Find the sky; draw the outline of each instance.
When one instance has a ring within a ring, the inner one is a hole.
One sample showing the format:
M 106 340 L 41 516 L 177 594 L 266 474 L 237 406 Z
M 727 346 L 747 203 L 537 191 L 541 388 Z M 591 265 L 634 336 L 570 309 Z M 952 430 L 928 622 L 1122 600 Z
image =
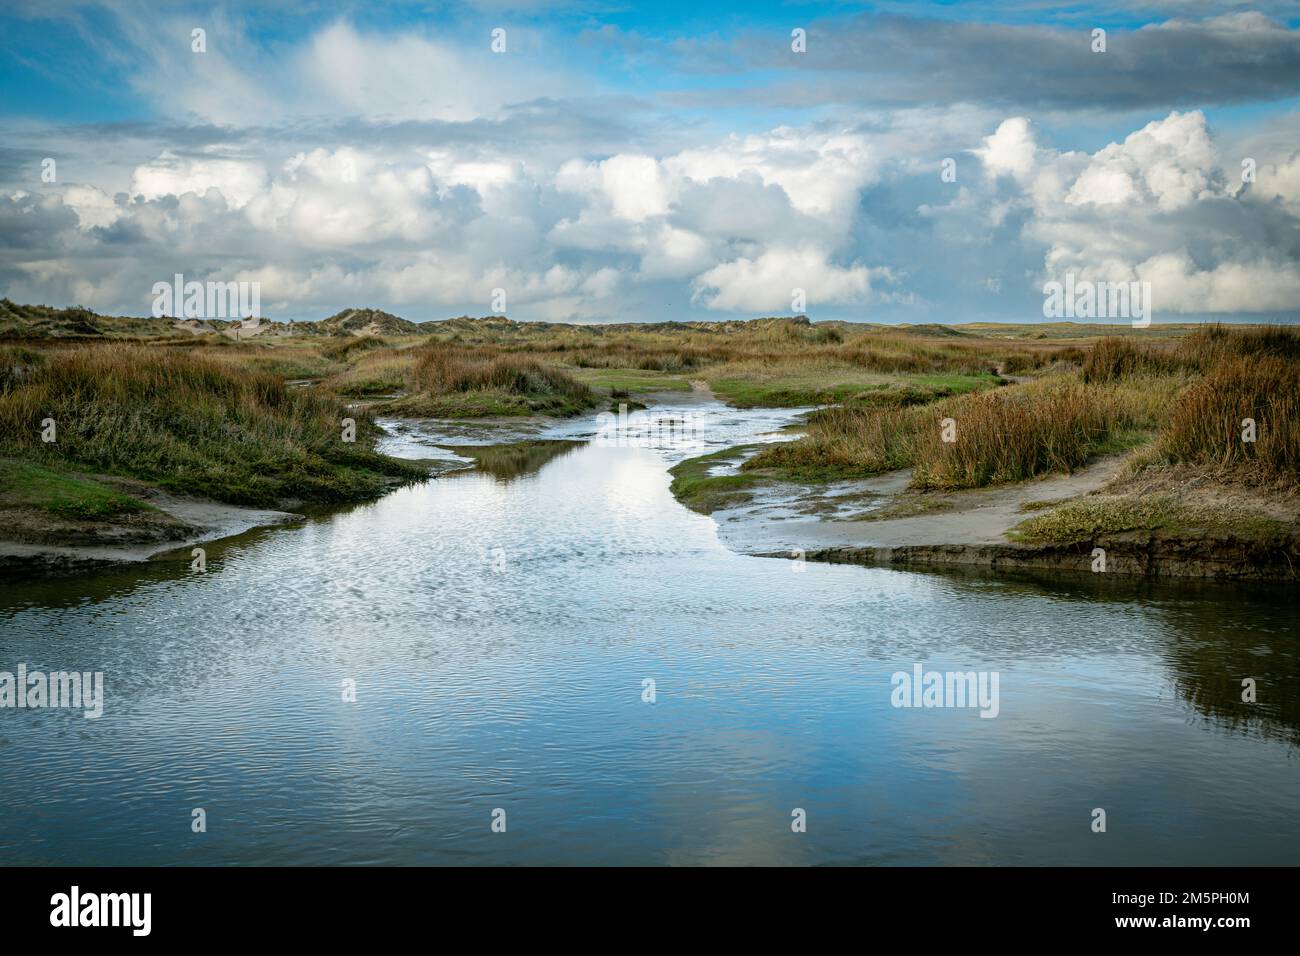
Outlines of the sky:
M 502 312 L 515 319 L 573 322 L 718 320 L 805 312 L 813 318 L 881 322 L 1043 321 L 1045 282 L 1147 282 L 1156 320 L 1295 321 L 1300 315 L 1300 3 L 1157 0 L 1131 2 L 759 3 L 483 2 L 238 3 L 6 1 L 0 8 L 0 291 L 12 301 L 147 316 L 159 281 L 258 282 L 262 313 L 274 319 L 319 319 L 349 307 L 380 308 L 416 321 Z

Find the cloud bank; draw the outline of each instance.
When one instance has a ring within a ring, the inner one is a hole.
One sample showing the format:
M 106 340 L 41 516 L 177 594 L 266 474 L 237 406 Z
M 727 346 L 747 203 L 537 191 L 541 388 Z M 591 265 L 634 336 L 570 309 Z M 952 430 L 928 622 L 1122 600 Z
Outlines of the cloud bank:
M 416 28 L 366 29 L 344 19 L 321 22 L 274 51 L 240 22 L 208 21 L 209 51 L 193 54 L 185 15 L 159 25 L 119 11 L 115 37 L 144 58 L 127 76 L 149 119 L 63 123 L 25 117 L 0 157 L 0 288 L 12 299 L 144 314 L 154 282 L 172 277 L 261 282 L 263 310 L 276 318 L 314 318 L 350 305 L 377 305 L 418 319 L 490 312 L 494 290 L 505 290 L 509 315 L 566 322 L 789 314 L 800 289 L 813 316 L 913 321 L 1036 318 L 1046 280 L 1150 281 L 1158 316 L 1289 316 L 1300 303 L 1300 148 L 1300 118 L 1282 105 L 1261 119 L 1233 114 L 1231 103 L 1273 101 L 1300 81 L 1300 31 L 1258 13 L 1160 22 L 1113 34 L 1106 54 L 1090 53 L 1085 29 L 877 17 L 811 22 L 806 61 L 754 34 L 673 45 L 606 31 L 575 31 L 579 48 L 601 47 L 593 62 L 555 55 L 556 36 L 529 24 L 512 30 L 505 55 Z M 595 66 L 612 57 L 655 64 L 651 88 L 633 88 Z M 1228 105 L 1226 133 L 1209 120 L 1209 102 Z M 772 103 L 792 104 L 783 122 L 766 115 Z M 41 179 L 43 157 L 57 160 L 55 181 Z M 745 91 L 717 77 L 745 76 Z M 748 96 L 751 110 L 720 105 Z M 709 80 L 682 86 L 709 66 Z

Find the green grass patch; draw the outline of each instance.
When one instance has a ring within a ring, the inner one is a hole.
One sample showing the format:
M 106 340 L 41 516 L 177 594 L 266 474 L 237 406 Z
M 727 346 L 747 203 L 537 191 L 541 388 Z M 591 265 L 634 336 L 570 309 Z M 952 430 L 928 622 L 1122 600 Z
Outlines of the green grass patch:
M 102 520 L 153 509 L 150 505 L 97 482 L 26 462 L 0 460 L 0 508 L 31 508 L 64 518 L 90 520 Z
M 669 490 L 683 505 L 704 515 L 749 500 L 755 487 L 767 481 L 764 477 L 747 473 L 719 475 L 709 473 L 720 465 L 733 464 L 745 455 L 761 446 L 753 444 L 737 446 L 683 461 L 668 470 L 673 479 Z
M 919 404 L 944 397 L 996 386 L 1000 380 L 994 375 L 929 374 L 889 376 L 865 372 L 810 371 L 765 377 L 721 377 L 708 379 L 710 387 L 719 398 L 735 407 L 799 407 L 848 403 L 874 405 Z
M 1296 525 L 1240 508 L 1217 508 L 1183 505 L 1173 496 L 1160 495 L 1144 497 L 1123 497 L 1101 496 L 1072 501 L 1021 522 L 1007 534 L 1011 540 L 1031 544 L 1065 544 L 1090 542 L 1103 535 L 1130 532 L 1148 532 L 1170 537 L 1201 537 L 1208 534 L 1257 541 L 1282 540 L 1298 532 Z
M 397 416 L 454 419 L 471 419 L 487 417 L 513 417 L 539 415 L 566 417 L 580 414 L 591 407 L 590 402 L 567 396 L 541 393 L 519 394 L 493 389 L 486 389 L 440 394 L 419 394 L 400 398 L 377 407 L 376 411 Z
M 655 370 L 608 368 L 565 368 L 576 380 L 590 387 L 608 389 L 615 392 L 640 393 L 659 391 L 691 391 L 690 379 Z
M 345 367 L 343 363 L 322 356 L 313 348 L 304 348 L 291 345 L 262 345 L 233 345 L 222 347 L 204 347 L 192 349 L 193 354 L 216 360 L 239 369 L 266 373 L 288 380 L 319 379 L 342 371 Z
M 452 347 L 442 344 L 432 344 L 414 351 L 408 382 L 413 393 L 382 407 L 386 413 L 443 418 L 470 418 L 543 414 L 560 417 L 576 415 L 596 405 L 599 400 L 591 388 L 560 368 L 526 355 L 500 354 L 487 350 Z
M 361 398 L 393 394 L 401 391 L 405 384 L 404 376 L 398 371 L 389 371 L 367 375 L 358 371 L 348 373 L 325 384 L 331 391 L 346 397 Z

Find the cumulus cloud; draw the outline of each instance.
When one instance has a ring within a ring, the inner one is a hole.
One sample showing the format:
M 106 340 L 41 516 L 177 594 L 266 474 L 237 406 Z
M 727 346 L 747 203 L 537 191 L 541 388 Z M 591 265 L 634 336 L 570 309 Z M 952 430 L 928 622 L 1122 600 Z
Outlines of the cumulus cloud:
M 1110 144 L 1093 156 L 1066 196 L 1065 201 L 1073 205 L 1152 204 L 1163 210 L 1174 210 L 1215 194 L 1211 189 L 1216 159 L 1203 114 L 1199 111 L 1185 114 L 1172 113 L 1165 119 L 1153 122 L 1128 136 L 1122 144 Z
M 241 208 L 266 188 L 267 172 L 257 163 L 226 159 L 182 158 L 169 150 L 147 163 L 135 168 L 129 191 L 148 200 L 191 193 L 203 196 L 211 189 L 215 189 L 235 208 Z
M 184 234 L 206 221 L 194 216 L 182 224 L 176 210 L 208 205 L 214 241 L 228 230 L 216 222 L 233 215 L 252 232 L 240 245 L 250 253 L 274 240 L 280 267 L 245 271 L 265 282 L 264 302 L 320 301 L 329 295 L 370 293 L 392 303 L 448 304 L 487 301 L 493 288 L 504 288 L 515 306 L 531 305 L 551 319 L 621 313 L 615 296 L 627 282 L 678 282 L 706 307 L 731 311 L 772 296 L 738 294 L 728 273 L 761 273 L 763 286 L 784 285 L 780 298 L 788 301 L 791 282 L 778 276 L 782 267 L 798 272 L 814 302 L 859 302 L 869 286 L 865 268 L 834 268 L 827 259 L 847 236 L 861 187 L 878 175 L 878 163 L 862 135 L 785 128 L 662 156 L 620 152 L 599 160 L 571 159 L 553 168 L 488 151 L 473 156 L 436 148 L 417 161 L 351 147 L 299 152 L 278 163 L 163 154 L 134 170 L 129 215 L 146 218 L 150 235 L 170 234 L 183 250 L 196 247 Z M 342 254 L 352 261 L 332 269 L 318 259 Z M 793 253 L 788 244 L 802 240 L 806 244 Z
M 994 133 L 984 139 L 984 146 L 971 151 L 978 157 L 986 171 L 993 177 L 1008 175 L 1023 183 L 1034 171 L 1037 146 L 1031 133 L 1029 120 L 1024 117 L 1013 117 L 1002 122 Z
M 1295 256 L 1300 244 L 1300 222 L 1276 209 L 1263 208 L 1260 201 L 1272 195 L 1284 203 L 1296 184 L 1289 163 L 1266 167 L 1266 187 L 1251 194 L 1232 185 L 1201 111 L 1174 112 L 1089 155 L 1041 148 L 1031 137 L 1024 118 L 1007 119 L 977 152 L 991 176 L 1010 171 L 1024 188 L 1019 199 L 1027 216 L 1022 236 L 1045 245 L 1042 278 L 1061 281 L 1067 273 L 1090 281 L 1150 281 L 1156 310 L 1175 313 L 1203 313 L 1285 311 L 1296 309 L 1300 275 Z
M 236 14 L 206 16 L 208 53 L 191 54 L 180 7 L 146 16 L 121 3 L 103 16 L 119 30 L 91 38 L 151 113 L 148 122 L 13 124 L 15 144 L 0 148 L 0 284 L 12 298 L 145 312 L 153 282 L 172 276 L 257 280 L 273 316 L 311 319 L 346 305 L 382 305 L 419 319 L 488 311 L 493 289 L 505 289 L 513 316 L 565 320 L 788 313 L 793 289 L 803 288 L 815 317 L 1026 318 L 1040 315 L 1042 281 L 1062 276 L 1152 281 L 1156 309 L 1179 314 L 1294 311 L 1300 243 L 1300 115 L 1245 113 L 1226 125 L 1236 140 L 1218 141 L 1203 112 L 1181 104 L 1264 102 L 1292 93 L 1300 76 L 1300 32 L 1259 14 L 1172 20 L 1111 32 L 1106 54 L 1091 54 L 1086 29 L 870 16 L 810 21 L 806 56 L 753 32 L 659 43 L 607 28 L 569 45 L 522 24 L 509 30 L 509 53 L 491 54 L 481 21 L 461 32 L 355 23 L 321 13 L 289 43 L 272 43 Z M 632 79 L 591 71 L 577 50 L 647 67 Z M 45 184 L 36 176 L 41 156 L 59 157 L 60 180 Z M 957 157 L 957 182 L 940 179 L 941 161 Z M 781 125 L 755 119 L 777 102 Z M 1258 175 L 1242 181 L 1244 156 Z
M 754 258 L 743 257 L 714 267 L 696 278 L 697 295 L 709 308 L 735 312 L 784 312 L 790 310 L 795 288 L 804 290 L 808 302 L 815 304 L 845 304 L 865 301 L 870 291 L 870 271 L 864 266 L 838 267 L 828 262 L 824 252 L 813 247 L 788 248 L 778 246 L 766 250 Z
M 6 274 L 18 289 L 48 288 L 38 298 L 74 295 L 99 307 L 139 311 L 153 282 L 172 274 L 258 280 L 268 307 L 299 316 L 306 310 L 363 301 L 423 310 L 423 317 L 463 310 L 483 312 L 495 288 L 506 289 L 511 308 L 552 320 L 626 317 L 631 304 L 678 290 L 684 307 L 741 315 L 790 311 L 793 289 L 804 289 L 809 307 L 851 309 L 864 316 L 883 305 L 933 301 L 936 278 L 995 298 L 1029 293 L 1044 280 L 1074 272 L 1079 279 L 1152 281 L 1157 309 L 1174 314 L 1290 310 L 1296 301 L 1300 154 L 1261 157 L 1256 182 L 1241 184 L 1233 162 L 1223 160 L 1202 112 L 1169 113 L 1092 152 L 1055 150 L 1024 116 L 1000 120 L 967 147 L 985 173 L 944 192 L 936 164 L 918 163 L 892 129 L 785 127 L 659 155 L 629 152 L 543 164 L 494 148 L 470 150 L 323 147 L 276 156 L 273 147 L 161 152 L 134 167 L 121 193 L 77 182 L 50 187 L 38 196 L 15 192 L 0 209 L 0 240 L 11 250 Z M 909 191 L 948 199 L 899 205 Z M 53 268 L 60 254 L 78 268 Z M 867 197 L 891 196 L 885 207 Z

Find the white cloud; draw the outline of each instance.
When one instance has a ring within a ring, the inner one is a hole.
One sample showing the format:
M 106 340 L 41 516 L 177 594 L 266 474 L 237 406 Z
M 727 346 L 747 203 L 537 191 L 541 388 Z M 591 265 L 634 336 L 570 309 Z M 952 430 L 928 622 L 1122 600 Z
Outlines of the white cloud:
M 857 265 L 844 269 L 830 264 L 822 251 L 812 247 L 792 248 L 774 247 L 753 258 L 742 257 L 714 267 L 698 277 L 695 284 L 697 297 L 711 309 L 742 312 L 774 311 L 785 312 L 790 311 L 794 288 L 804 289 L 808 304 L 843 304 L 864 302 L 870 291 L 870 272 L 865 266 Z
M 865 135 L 845 131 L 826 133 L 782 127 L 763 135 L 732 137 L 718 146 L 685 150 L 664 160 L 664 165 L 674 177 L 705 184 L 715 179 L 742 180 L 749 173 L 764 184 L 781 187 L 794 210 L 842 228 L 854 218 L 859 190 L 879 177 L 880 161 Z
M 1172 210 L 1213 195 L 1212 178 L 1217 162 L 1203 113 L 1196 111 L 1182 114 L 1175 112 L 1163 120 L 1154 121 L 1126 138 L 1123 144 L 1111 144 L 1096 153 L 1074 183 L 1064 200 L 1071 204 L 1153 203 L 1161 209 Z
M 63 204 L 75 210 L 83 229 L 110 226 L 120 218 L 122 213 L 111 196 L 93 186 L 81 185 L 70 185 L 63 190 L 62 197 Z
M 167 151 L 150 162 L 135 168 L 130 188 L 132 195 L 142 196 L 147 200 L 193 193 L 203 197 L 210 190 L 218 190 L 230 206 L 239 209 L 264 190 L 268 182 L 266 170 L 254 162 L 224 159 L 182 158 L 171 151 Z
M 1300 300 L 1300 268 L 1293 262 L 1264 260 L 1245 262 L 1219 262 L 1207 268 L 1198 268 L 1186 253 L 1163 253 L 1136 265 L 1134 272 L 1137 280 L 1151 282 L 1153 308 L 1175 312 L 1206 312 L 1210 313 L 1280 311 L 1293 309 Z
M 1263 167 L 1265 185 L 1253 194 L 1229 185 L 1240 170 L 1224 169 L 1202 112 L 1174 112 L 1089 155 L 1035 148 L 1034 165 L 1017 173 L 1028 218 L 1022 235 L 1045 246 L 1043 279 L 1061 280 L 1068 273 L 1094 281 L 1150 281 L 1155 310 L 1170 313 L 1214 313 L 1290 311 L 1300 302 L 1300 270 L 1261 226 L 1262 210 L 1246 205 L 1268 197 L 1286 202 L 1300 182 L 1300 173 L 1286 164 Z M 1297 236 L 1297 222 L 1293 219 L 1276 225 Z
M 1002 122 L 994 133 L 983 140 L 984 146 L 971 151 L 977 156 L 990 176 L 995 177 L 1007 175 L 1021 182 L 1025 181 L 1034 170 L 1037 148 L 1027 117 L 1012 117 Z
M 645 155 L 619 154 L 602 161 L 587 163 L 576 159 L 565 163 L 556 174 L 555 185 L 562 190 L 582 195 L 602 203 L 615 217 L 632 222 L 641 222 L 648 218 L 667 214 L 669 207 L 669 187 L 664 170 L 654 158 Z
M 751 136 L 727 136 L 658 154 L 643 146 L 590 155 L 573 144 L 536 151 L 493 139 L 454 147 L 399 140 L 305 147 L 231 135 L 229 146 L 155 151 L 123 173 L 8 200 L 0 215 L 11 249 L 31 249 L 9 291 L 42 301 L 81 301 L 94 307 L 139 311 L 152 283 L 178 270 L 197 277 L 257 277 L 271 314 L 304 318 L 353 303 L 408 309 L 414 317 L 488 310 L 492 288 L 506 288 L 512 315 L 557 320 L 665 316 L 665 309 L 700 308 L 743 315 L 789 312 L 793 288 L 806 289 L 809 307 L 861 316 L 859 309 L 977 294 L 998 302 L 1035 295 L 1045 277 L 1072 271 L 1082 278 L 1151 280 L 1157 309 L 1176 312 L 1289 311 L 1298 300 L 1293 256 L 1300 205 L 1300 156 L 1283 136 L 1259 155 L 1257 182 L 1241 188 L 1236 156 L 1224 161 L 1201 113 L 1170 113 L 1093 152 L 1058 152 L 1023 116 L 1001 119 L 965 110 L 872 115 L 853 127 L 783 127 Z M 957 185 L 940 180 L 938 156 L 975 154 L 986 176 L 969 175 L 962 160 Z M 77 268 L 53 269 L 49 264 L 60 248 Z

